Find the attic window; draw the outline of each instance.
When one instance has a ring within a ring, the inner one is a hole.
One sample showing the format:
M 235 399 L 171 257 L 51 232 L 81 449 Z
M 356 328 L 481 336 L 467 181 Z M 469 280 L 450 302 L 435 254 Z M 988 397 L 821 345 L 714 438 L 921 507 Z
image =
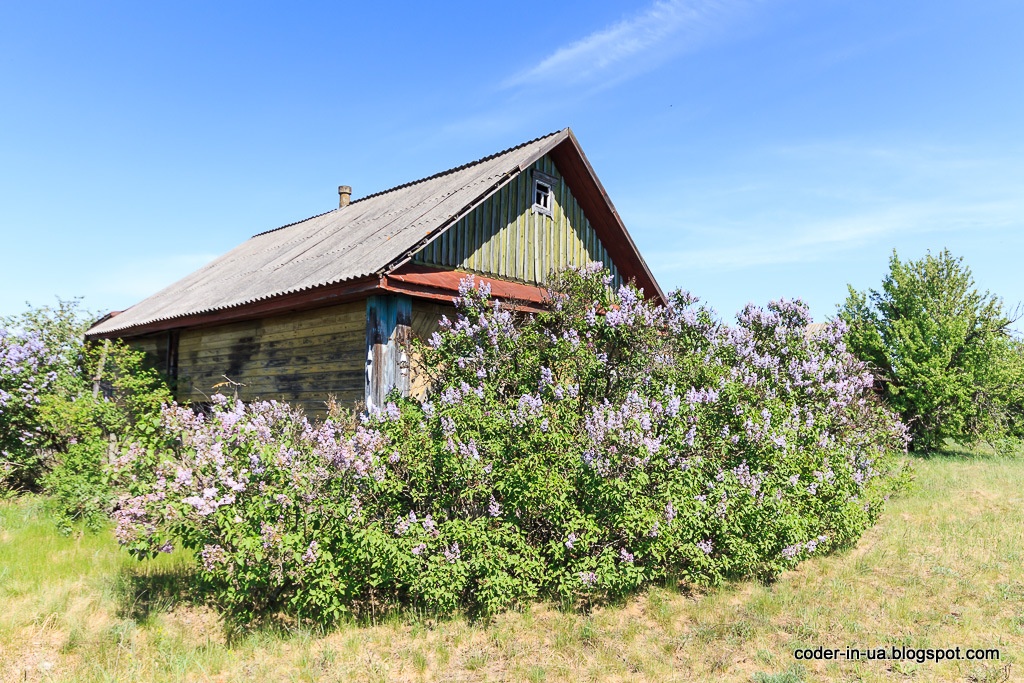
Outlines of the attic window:
M 553 216 L 554 201 L 553 196 L 553 189 L 558 179 L 538 171 L 533 171 L 533 204 L 532 208 L 534 212 L 550 216 Z

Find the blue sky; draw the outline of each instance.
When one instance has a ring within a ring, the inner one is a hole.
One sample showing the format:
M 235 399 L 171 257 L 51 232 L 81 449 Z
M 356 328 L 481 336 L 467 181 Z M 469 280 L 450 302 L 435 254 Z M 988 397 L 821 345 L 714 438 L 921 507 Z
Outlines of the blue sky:
M 675 2 L 363 3 L 13 3 L 0 7 L 0 315 L 78 295 L 92 311 L 126 308 L 256 233 L 334 208 L 338 184 L 350 184 L 358 197 L 447 168 L 571 125 L 663 289 L 687 288 L 729 317 L 747 302 L 802 296 L 818 320 L 833 313 L 850 283 L 860 290 L 880 284 L 893 249 L 913 260 L 946 247 L 969 264 L 979 285 L 1015 304 L 1024 298 L 1024 47 L 1024 5 L 1018 2 L 880 2 L 873 0 L 680 0 Z

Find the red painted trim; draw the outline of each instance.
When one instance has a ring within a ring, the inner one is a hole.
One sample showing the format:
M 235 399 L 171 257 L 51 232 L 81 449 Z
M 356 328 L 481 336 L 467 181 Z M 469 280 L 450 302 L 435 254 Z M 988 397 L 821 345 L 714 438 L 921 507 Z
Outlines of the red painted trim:
M 436 268 L 413 264 L 407 264 L 384 276 L 382 285 L 383 289 L 416 297 L 446 301 L 450 303 L 453 297 L 457 296 L 461 281 L 471 274 L 463 272 Z M 545 297 L 544 289 L 540 287 L 472 274 L 478 284 L 490 284 L 492 296 L 502 300 L 517 302 L 524 309 L 534 311 L 544 310 Z
M 422 285 L 457 292 L 463 279 L 472 276 L 479 283 L 490 284 L 492 295 L 499 298 L 516 299 L 538 303 L 544 303 L 544 289 L 540 286 L 514 282 L 475 274 L 414 264 L 408 264 L 386 275 L 387 282 L 395 281 Z

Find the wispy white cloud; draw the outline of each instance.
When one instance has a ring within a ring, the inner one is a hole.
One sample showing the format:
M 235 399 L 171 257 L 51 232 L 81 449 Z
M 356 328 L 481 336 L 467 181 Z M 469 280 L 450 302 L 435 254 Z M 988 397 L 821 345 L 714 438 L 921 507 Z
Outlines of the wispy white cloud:
M 650 69 L 679 53 L 696 49 L 715 38 L 750 6 L 753 0 L 661 0 L 641 13 L 560 48 L 538 63 L 506 79 L 501 85 L 507 89 L 524 86 L 582 84 L 598 82 L 608 84 Z
M 894 145 L 836 140 L 750 150 L 732 164 L 733 169 L 723 174 L 685 176 L 662 184 L 636 204 L 636 212 L 624 207 L 630 224 L 645 226 L 668 238 L 651 259 L 653 268 L 664 273 L 737 271 L 761 266 L 836 262 L 854 258 L 863 250 L 900 244 L 941 245 L 945 240 L 991 239 L 1020 230 L 1024 223 L 1024 200 L 1019 191 L 1024 169 L 1014 154 L 992 154 L 990 150 L 949 148 L 930 145 Z
M 652 265 L 660 272 L 669 273 L 679 271 L 732 271 L 761 266 L 818 262 L 832 259 L 865 246 L 882 243 L 893 244 L 896 239 L 907 236 L 964 232 L 977 233 L 1019 227 L 1024 210 L 1024 200 L 965 203 L 952 202 L 898 203 L 879 210 L 865 212 L 846 217 L 807 221 L 800 225 L 785 227 L 762 224 L 740 236 L 730 227 L 730 238 L 706 247 L 663 251 L 652 259 Z M 706 232 L 716 232 L 712 226 Z

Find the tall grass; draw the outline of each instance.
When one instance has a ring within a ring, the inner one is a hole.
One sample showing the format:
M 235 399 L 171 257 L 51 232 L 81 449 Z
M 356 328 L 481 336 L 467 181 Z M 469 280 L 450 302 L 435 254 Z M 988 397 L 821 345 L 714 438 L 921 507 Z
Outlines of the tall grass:
M 214 611 L 195 602 L 190 592 L 190 557 L 182 552 L 140 564 L 121 553 L 108 534 L 64 537 L 56 533 L 40 499 L 0 503 L 0 670 L 3 680 L 121 680 L 186 681 L 311 680 L 619 681 L 708 680 L 763 681 L 1024 680 L 1024 515 L 1024 457 L 1004 458 L 980 452 L 951 451 L 914 459 L 916 486 L 912 492 L 892 501 L 881 521 L 849 552 L 807 562 L 770 585 L 742 581 L 705 594 L 671 582 L 618 604 L 579 614 L 543 604 L 476 623 L 463 618 L 444 620 L 411 611 L 386 617 L 381 624 L 346 624 L 324 633 L 279 623 L 228 638 Z M 998 662 L 796 662 L 795 648 L 818 647 L 992 647 L 1001 650 Z

